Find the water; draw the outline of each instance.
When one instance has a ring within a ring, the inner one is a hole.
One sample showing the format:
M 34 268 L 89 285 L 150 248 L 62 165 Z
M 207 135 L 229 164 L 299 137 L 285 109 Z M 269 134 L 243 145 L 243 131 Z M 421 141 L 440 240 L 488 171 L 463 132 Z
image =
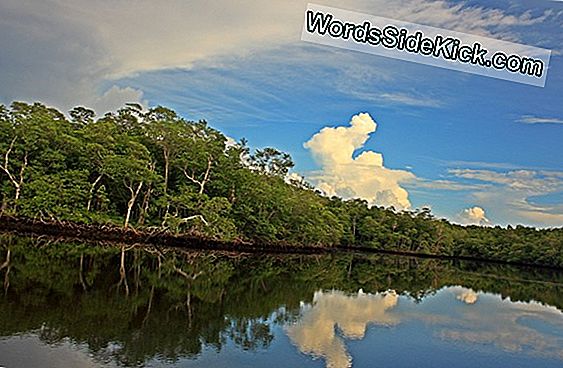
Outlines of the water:
M 247 255 L 59 242 L 4 236 L 0 240 L 0 279 L 4 292 L 0 293 L 0 366 L 8 368 L 26 367 L 114 367 L 127 366 L 170 367 L 527 367 L 563 367 L 563 274 L 552 270 L 526 269 L 495 265 L 359 254 L 311 256 L 285 255 Z

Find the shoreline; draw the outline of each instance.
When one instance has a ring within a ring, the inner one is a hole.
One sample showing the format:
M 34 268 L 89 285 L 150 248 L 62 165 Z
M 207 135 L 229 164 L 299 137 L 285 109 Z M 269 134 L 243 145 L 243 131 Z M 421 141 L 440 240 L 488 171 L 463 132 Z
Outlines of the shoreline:
M 101 225 L 83 224 L 64 221 L 45 221 L 2 215 L 0 219 L 0 234 L 13 234 L 18 236 L 47 237 L 59 240 L 75 240 L 87 242 L 107 242 L 117 244 L 141 245 L 196 250 L 225 251 L 245 253 L 302 254 L 325 254 L 348 253 L 377 254 L 418 258 L 426 258 L 455 261 L 466 261 L 558 270 L 563 270 L 563 268 L 551 265 L 490 259 L 466 256 L 457 256 L 399 251 L 356 246 L 350 247 L 339 246 L 335 247 L 290 244 L 282 242 L 260 244 L 256 243 L 240 241 L 228 241 L 213 239 L 192 235 L 176 235 L 165 232 L 151 232 L 144 230 L 127 229 L 113 225 Z

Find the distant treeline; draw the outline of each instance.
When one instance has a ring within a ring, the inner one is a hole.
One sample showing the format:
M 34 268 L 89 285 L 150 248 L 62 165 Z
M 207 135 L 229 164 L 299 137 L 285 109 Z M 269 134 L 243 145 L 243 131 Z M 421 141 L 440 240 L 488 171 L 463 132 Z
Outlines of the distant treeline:
M 371 207 L 363 200 L 345 200 L 323 196 L 303 180 L 294 180 L 287 174 L 294 165 L 290 155 L 271 147 L 250 151 L 245 140 L 235 143 L 203 121 L 188 121 L 169 109 L 160 106 L 146 111 L 133 104 L 98 118 L 89 108 L 77 107 L 70 111 L 68 119 L 63 113 L 39 103 L 31 104 L 15 102 L 8 108 L 0 105 L 0 213 L 30 218 L 102 224 L 111 224 L 226 240 L 325 246 L 366 246 L 380 249 L 454 256 L 465 256 L 563 267 L 563 229 L 540 230 L 519 226 L 515 228 L 459 226 L 434 218 L 429 209 L 399 212 L 391 208 Z

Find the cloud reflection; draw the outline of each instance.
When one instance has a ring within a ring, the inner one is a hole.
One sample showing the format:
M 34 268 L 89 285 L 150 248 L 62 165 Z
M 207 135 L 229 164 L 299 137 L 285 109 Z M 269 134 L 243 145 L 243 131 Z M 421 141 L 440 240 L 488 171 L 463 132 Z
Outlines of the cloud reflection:
M 462 307 L 454 312 L 459 313 L 457 318 L 451 319 L 434 327 L 437 331 L 438 337 L 455 342 L 492 345 L 507 352 L 522 352 L 532 355 L 563 359 L 563 327 L 563 313 L 556 308 L 533 301 L 527 303 L 521 302 L 514 302 L 507 298 L 503 299 L 500 295 L 483 293 L 478 295 L 473 290 L 459 287 L 451 287 L 443 291 L 453 293 L 459 301 L 474 305 Z M 480 303 L 474 304 L 479 297 Z
M 341 291 L 315 292 L 312 304 L 302 304 L 300 320 L 286 329 L 291 342 L 303 353 L 325 359 L 327 368 L 352 367 L 352 357 L 345 344 L 345 339 L 363 339 L 368 325 L 393 326 L 400 323 L 406 327 L 398 330 L 396 334 L 405 334 L 397 348 L 407 349 L 410 342 L 409 325 L 421 328 L 419 322 L 424 322 L 423 333 L 427 338 L 428 349 L 432 349 L 433 344 L 441 344 L 440 340 L 445 340 L 455 345 L 481 345 L 487 349 L 491 348 L 506 352 L 554 359 L 563 359 L 563 313 L 556 308 L 533 301 L 529 302 L 515 302 L 496 294 L 484 293 L 460 286 L 445 287 L 417 302 L 405 296 L 399 296 L 394 292 L 371 294 L 360 291 L 356 294 L 347 294 Z M 371 341 L 364 341 L 369 345 Z
M 387 326 L 399 323 L 399 319 L 388 311 L 397 305 L 398 297 L 395 292 L 372 294 L 367 294 L 360 290 L 357 294 L 349 295 L 339 291 L 333 291 L 327 292 L 319 291 L 314 294 L 312 305 L 302 305 L 302 318 L 295 324 L 287 328 L 287 333 L 293 343 L 298 347 L 301 352 L 325 359 L 327 368 L 336 368 L 351 367 L 352 359 L 346 348 L 343 338 L 338 335 L 336 327 L 344 338 L 363 339 L 368 324 L 375 324 Z
M 474 304 L 477 302 L 478 298 L 478 294 L 474 291 L 472 289 L 468 289 L 460 287 L 461 288 L 455 288 L 455 287 L 451 289 L 453 289 L 457 299 L 467 304 Z

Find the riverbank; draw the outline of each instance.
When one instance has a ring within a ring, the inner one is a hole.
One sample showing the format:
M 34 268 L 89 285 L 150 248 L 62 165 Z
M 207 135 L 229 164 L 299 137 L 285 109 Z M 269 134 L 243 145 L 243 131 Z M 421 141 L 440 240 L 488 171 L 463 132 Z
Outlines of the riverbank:
M 314 246 L 281 242 L 260 243 L 243 241 L 226 241 L 185 234 L 176 235 L 160 230 L 138 229 L 128 228 L 112 225 L 105 225 L 83 224 L 64 221 L 49 221 L 7 216 L 0 216 L 0 233 L 9 233 L 22 236 L 41 237 L 47 237 L 59 240 L 78 240 L 86 242 L 106 242 L 118 244 L 139 245 L 199 250 L 232 251 L 244 253 L 314 254 L 341 253 L 346 252 L 373 253 L 422 258 L 471 261 L 553 269 L 559 270 L 563 268 L 547 264 L 509 261 L 498 259 L 489 259 L 477 257 L 399 251 L 358 246 Z

